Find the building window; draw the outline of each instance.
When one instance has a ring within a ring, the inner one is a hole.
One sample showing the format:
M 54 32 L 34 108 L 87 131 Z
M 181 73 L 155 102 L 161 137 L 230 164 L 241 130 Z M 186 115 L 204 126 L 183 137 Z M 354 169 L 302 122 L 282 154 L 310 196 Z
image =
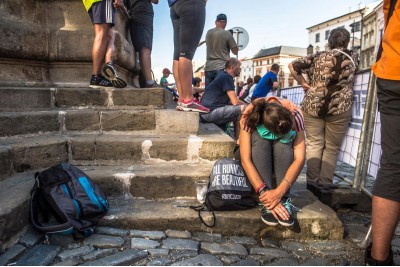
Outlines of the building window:
M 326 30 L 325 33 L 325 40 L 328 40 L 330 34 L 330 30 Z
M 361 31 L 361 21 L 357 21 L 359 22 L 355 22 L 353 27 L 353 31 L 356 32 Z
M 269 59 L 267 59 L 267 65 L 271 64 L 270 63 Z
M 271 59 L 271 64 L 275 63 L 274 62 L 274 59 Z
M 315 41 L 316 43 L 320 42 L 320 33 L 317 33 L 315 36 Z

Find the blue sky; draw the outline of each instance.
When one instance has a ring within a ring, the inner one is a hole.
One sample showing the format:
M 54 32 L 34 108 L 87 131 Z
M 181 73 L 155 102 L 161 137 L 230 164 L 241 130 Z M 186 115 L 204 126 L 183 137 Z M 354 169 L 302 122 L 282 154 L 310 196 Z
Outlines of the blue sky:
M 245 49 L 239 52 L 239 57 L 251 57 L 261 49 L 266 48 L 283 45 L 305 47 L 308 45 L 308 33 L 306 28 L 330 19 L 358 9 L 359 4 L 369 4 L 377 0 L 282 0 L 278 1 L 264 0 L 208 0 L 206 8 L 206 20 L 202 40 L 204 40 L 207 30 L 213 28 L 216 16 L 220 13 L 225 13 L 228 18 L 227 29 L 238 26 L 246 29 L 249 34 L 249 44 Z M 152 58 L 153 71 L 157 72 L 161 70 L 165 67 L 171 68 L 172 64 L 173 44 L 173 35 L 172 26 L 169 14 L 169 8 L 166 0 L 160 0 L 158 5 L 154 5 L 154 34 Z M 206 54 L 206 47 L 203 45 L 197 49 L 194 60 L 205 60 Z

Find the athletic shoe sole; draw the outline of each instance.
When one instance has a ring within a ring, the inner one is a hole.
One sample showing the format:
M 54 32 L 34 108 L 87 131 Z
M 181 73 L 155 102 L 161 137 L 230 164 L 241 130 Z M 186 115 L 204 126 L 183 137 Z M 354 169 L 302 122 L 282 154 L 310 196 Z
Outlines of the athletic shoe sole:
M 287 223 L 279 220 L 279 222 L 278 220 L 279 224 L 281 224 L 283 226 L 288 227 L 293 225 L 294 223 L 295 222 L 289 223 Z
M 274 226 L 278 225 L 278 222 L 271 222 L 264 220 L 262 216 L 261 215 L 261 220 L 266 224 L 270 226 Z
M 184 107 L 180 106 L 181 110 L 184 111 L 190 111 L 202 113 L 210 113 L 207 111 L 205 111 L 197 109 Z
M 117 75 L 116 71 L 113 67 L 109 65 L 105 65 L 103 68 L 104 75 L 105 75 L 108 80 L 110 80 L 110 81 L 115 88 L 125 88 L 127 85 L 127 83 L 121 78 Z
M 89 85 L 90 88 L 99 89 L 113 88 L 111 86 L 107 86 L 95 85 Z

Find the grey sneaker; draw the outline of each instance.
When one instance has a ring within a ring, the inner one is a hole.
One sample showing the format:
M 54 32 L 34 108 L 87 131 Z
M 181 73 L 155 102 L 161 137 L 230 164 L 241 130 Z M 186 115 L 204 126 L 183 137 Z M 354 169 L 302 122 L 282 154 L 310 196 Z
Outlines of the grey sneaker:
M 122 78 L 120 78 L 115 68 L 111 62 L 108 63 L 107 62 L 103 68 L 103 70 L 104 74 L 108 80 L 110 80 L 112 84 L 115 88 L 124 88 L 128 85 L 127 84 Z
M 151 83 L 153 84 L 146 84 L 145 88 L 161 88 L 163 87 L 159 87 L 161 86 L 155 82 Z

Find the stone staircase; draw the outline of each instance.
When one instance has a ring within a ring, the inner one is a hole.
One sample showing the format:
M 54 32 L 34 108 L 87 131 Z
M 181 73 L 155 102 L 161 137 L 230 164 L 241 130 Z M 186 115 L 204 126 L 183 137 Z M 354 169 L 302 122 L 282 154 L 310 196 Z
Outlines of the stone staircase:
M 131 87 L 124 89 L 57 88 L 0 87 L 0 112 L 0 252 L 17 240 L 29 225 L 28 210 L 30 191 L 34 182 L 34 173 L 62 162 L 69 162 L 76 165 L 88 174 L 103 190 L 109 197 L 111 208 L 102 225 L 127 229 L 209 231 L 233 235 L 266 236 L 272 238 L 311 239 L 343 239 L 343 226 L 333 210 L 323 204 L 306 189 L 304 174 L 292 189 L 294 204 L 302 210 L 297 215 L 297 223 L 292 227 L 268 227 L 260 221 L 258 209 L 235 212 L 216 212 L 217 220 L 215 228 L 206 228 L 200 221 L 196 212 L 187 207 L 197 203 L 194 181 L 198 179 L 207 179 L 215 160 L 231 156 L 236 142 L 213 124 L 199 124 L 198 113 L 179 112 L 168 108 L 170 97 L 164 89 L 136 89 Z

